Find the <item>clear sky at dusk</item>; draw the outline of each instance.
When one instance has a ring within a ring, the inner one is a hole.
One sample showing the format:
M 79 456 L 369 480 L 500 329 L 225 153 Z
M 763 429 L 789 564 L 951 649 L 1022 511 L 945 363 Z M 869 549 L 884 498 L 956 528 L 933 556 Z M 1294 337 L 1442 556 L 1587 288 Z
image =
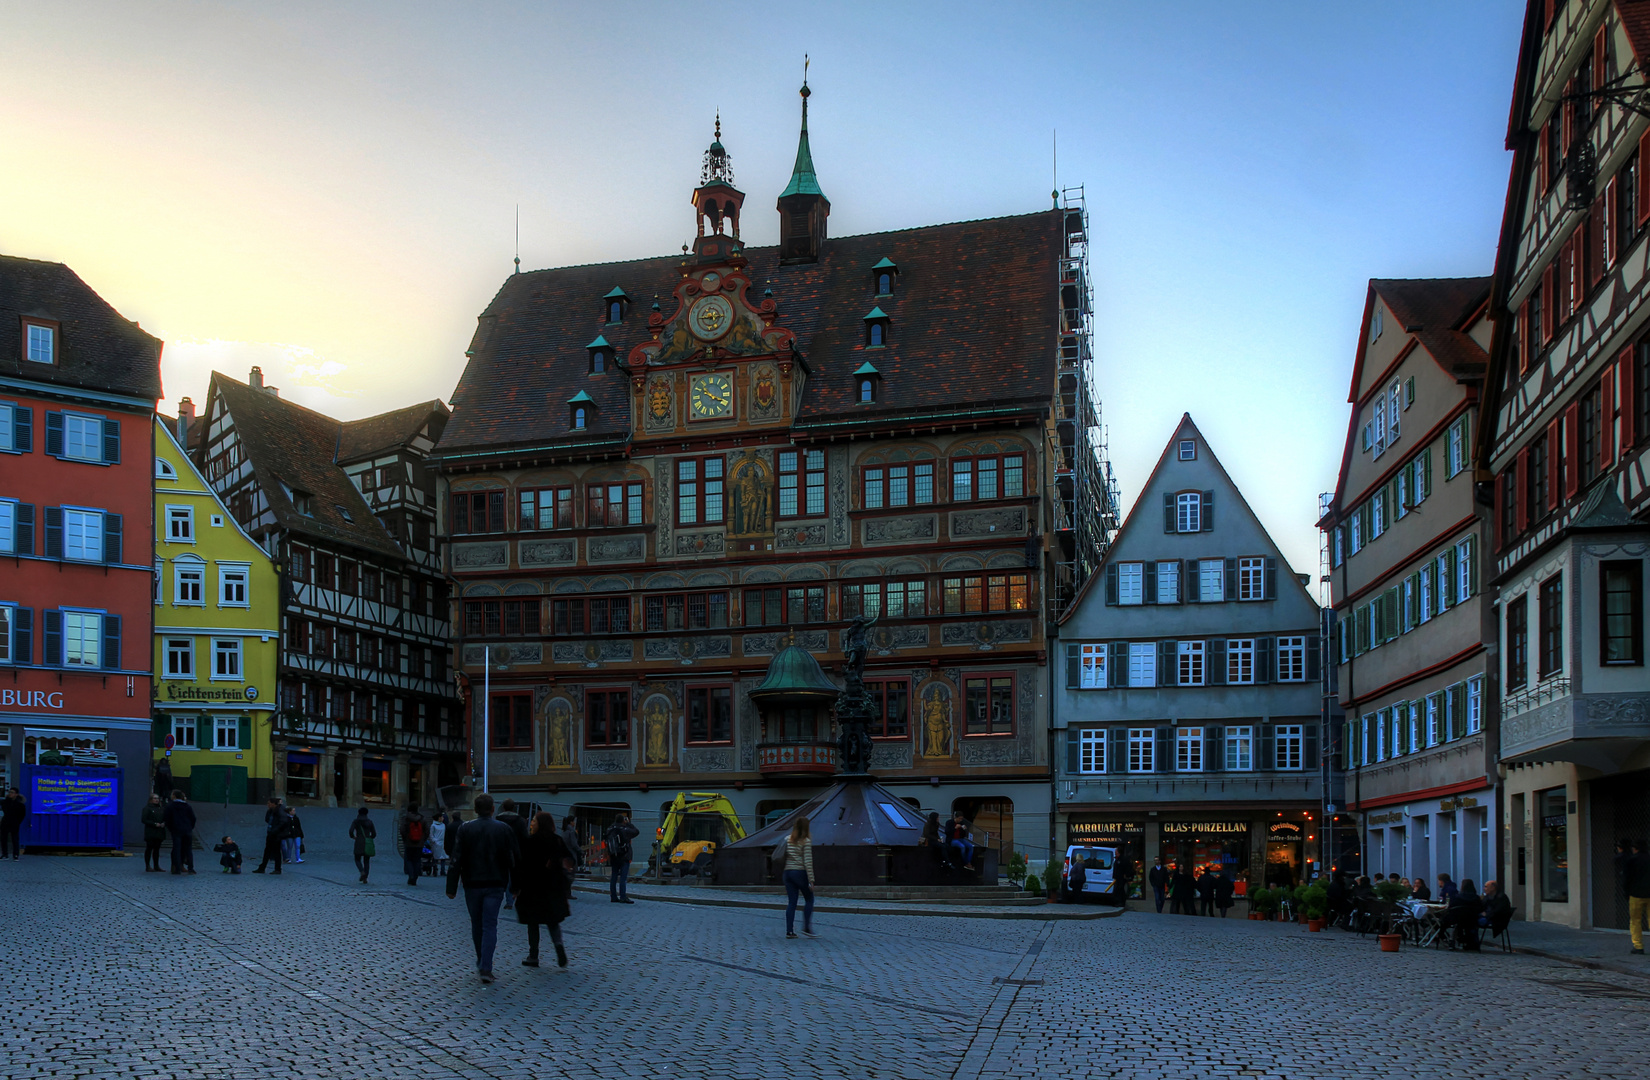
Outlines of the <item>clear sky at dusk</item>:
M 511 268 L 514 206 L 519 203 L 524 268 L 667 254 L 693 233 L 690 194 L 717 108 L 747 206 L 744 234 L 755 244 L 778 239 L 774 205 L 794 155 L 803 52 L 812 54 L 812 145 L 835 236 L 1024 212 L 1049 206 L 1052 132 L 1058 130 L 1060 184 L 1086 184 L 1094 237 L 1099 392 L 1126 506 L 1132 503 L 1181 412 L 1190 412 L 1299 572 L 1316 573 L 1315 495 L 1332 486 L 1347 423 L 1346 388 L 1368 278 L 1485 275 L 1491 270 L 1510 157 L 1503 148 L 1522 4 L 1502 2 L 1354 4 L 719 4 L 64 4 L 0 2 L 8 58 L 0 67 L 0 252 L 66 262 L 124 313 L 164 340 L 166 401 L 202 396 L 213 367 L 241 379 L 254 362 L 290 398 L 348 419 L 453 391 L 477 316 Z

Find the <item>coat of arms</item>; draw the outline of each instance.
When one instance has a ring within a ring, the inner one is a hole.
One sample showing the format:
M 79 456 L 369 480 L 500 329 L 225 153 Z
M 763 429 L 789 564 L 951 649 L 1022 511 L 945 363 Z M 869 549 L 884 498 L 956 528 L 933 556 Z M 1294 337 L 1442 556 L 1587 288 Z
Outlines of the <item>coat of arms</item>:
M 754 386 L 754 398 L 756 406 L 762 410 L 767 410 L 773 407 L 776 399 L 776 387 L 774 375 L 771 370 L 763 370 L 757 375 Z
M 656 420 L 663 420 L 671 413 L 672 397 L 671 389 L 667 380 L 660 378 L 652 381 L 648 394 L 648 407 L 651 414 Z

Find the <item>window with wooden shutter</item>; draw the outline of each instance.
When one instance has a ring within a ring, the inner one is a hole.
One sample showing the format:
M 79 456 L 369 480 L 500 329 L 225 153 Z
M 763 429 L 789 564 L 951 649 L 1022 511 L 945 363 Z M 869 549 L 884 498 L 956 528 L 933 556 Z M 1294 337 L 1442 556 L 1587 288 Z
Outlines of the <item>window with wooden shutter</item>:
M 1613 465 L 1615 458 L 1615 404 L 1614 383 L 1611 369 L 1606 369 L 1600 385 L 1600 429 L 1598 470 L 1600 474 L 1606 471 Z
M 1163 495 L 1164 533 L 1177 533 L 1177 493 L 1167 492 Z
M 1201 499 L 1201 531 L 1210 532 L 1214 530 L 1214 516 L 1213 509 L 1214 491 L 1203 491 Z
M 1605 198 L 1596 198 L 1589 208 L 1584 228 L 1583 246 L 1585 273 L 1585 286 L 1588 290 L 1596 286 L 1603 274 L 1604 262 L 1604 223 L 1606 214 Z
M 1640 342 L 1637 346 L 1623 351 L 1620 363 L 1620 382 L 1622 402 L 1622 444 L 1624 448 L 1636 445 L 1646 433 L 1647 412 L 1650 412 L 1650 380 L 1645 377 L 1650 374 L 1650 342 Z
M 1553 336 L 1555 324 L 1554 311 L 1559 302 L 1555 284 L 1557 259 L 1543 268 L 1541 281 L 1540 294 L 1545 300 L 1540 309 L 1540 339 L 1543 344 L 1550 342 Z

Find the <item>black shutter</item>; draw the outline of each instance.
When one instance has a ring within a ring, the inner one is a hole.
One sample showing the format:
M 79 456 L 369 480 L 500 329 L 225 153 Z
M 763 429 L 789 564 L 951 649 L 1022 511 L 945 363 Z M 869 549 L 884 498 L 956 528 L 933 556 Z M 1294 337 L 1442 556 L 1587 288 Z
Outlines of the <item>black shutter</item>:
M 1264 595 L 1266 600 L 1275 600 L 1277 596 L 1277 561 L 1275 557 L 1265 557 L 1265 590 Z
M 1206 647 L 1207 680 L 1208 685 L 1225 685 L 1227 681 L 1227 638 L 1213 638 L 1208 641 Z
M 102 667 L 106 669 L 119 669 L 121 665 L 121 629 L 122 617 L 117 614 L 105 614 L 102 618 L 102 644 L 103 648 Z
M 61 507 L 48 506 L 44 508 L 44 522 L 45 526 L 44 549 L 44 557 L 61 559 L 63 555 L 63 512 Z
M 1224 728 L 1220 726 L 1205 726 L 1204 766 L 1206 772 L 1219 772 L 1224 771 Z
M 1273 726 L 1269 721 L 1259 724 L 1258 757 L 1255 763 L 1256 770 L 1270 772 L 1275 770 L 1275 760 L 1273 730 Z
M 1108 645 L 1107 686 L 1113 688 L 1126 687 L 1128 683 L 1128 651 L 1129 647 L 1127 642 L 1113 642 Z
M 1274 637 L 1266 636 L 1255 639 L 1255 683 L 1260 684 L 1275 682 L 1275 662 Z
M 171 733 L 171 720 L 169 716 L 161 715 L 154 718 L 151 725 L 151 744 L 153 749 L 165 749 L 165 736 Z
M 1176 511 L 1176 495 L 1172 493 L 1165 493 L 1163 497 L 1164 523 L 1164 533 L 1175 533 L 1177 528 Z
M 1184 603 L 1201 603 L 1201 596 L 1198 576 L 1198 561 L 1191 559 L 1181 561 L 1181 596 Z
M 1317 634 L 1306 635 L 1306 656 L 1305 667 L 1307 680 L 1315 682 L 1320 680 L 1321 676 L 1320 639 Z
M 1071 689 L 1080 686 L 1080 644 L 1067 644 L 1067 675 L 1066 686 Z
M 1160 773 L 1173 771 L 1173 747 L 1174 728 L 1167 726 L 1156 728 L 1156 750 L 1155 771 Z
M 32 408 L 17 405 L 13 410 L 13 449 L 18 452 L 27 453 L 32 452 Z
M 1318 724 L 1307 724 L 1303 726 L 1304 735 L 1303 742 L 1303 766 L 1307 771 L 1315 773 L 1320 769 L 1318 741 Z
M 1115 606 L 1119 604 L 1120 589 L 1119 584 L 1119 568 L 1115 565 L 1108 565 L 1106 572 L 1106 595 L 1105 604 Z
M 46 609 L 43 613 L 43 647 L 41 663 L 46 666 L 62 666 L 62 614 L 60 610 Z
M 1143 601 L 1147 604 L 1158 604 L 1156 562 L 1148 561 L 1143 563 Z
M 1236 600 L 1239 596 L 1238 587 L 1238 560 L 1234 558 L 1226 558 L 1224 562 L 1224 599 L 1228 601 Z
M 120 564 L 122 560 L 122 514 L 106 513 L 103 516 L 103 559 L 106 564 Z
M 118 420 L 104 419 L 102 425 L 102 451 L 104 464 L 119 464 L 121 459 L 120 448 L 120 424 Z
M 13 625 L 13 652 L 12 663 L 26 665 L 32 663 L 32 645 L 33 609 L 29 607 L 17 607 L 12 609 Z
M 64 453 L 64 421 L 62 412 L 45 411 L 46 429 L 45 451 L 49 456 L 62 457 Z
M 1127 729 L 1123 727 L 1114 727 L 1107 730 L 1107 773 L 1125 773 L 1127 769 Z
M 15 509 L 15 555 L 34 555 L 35 509 L 32 503 L 18 503 Z
M 1069 727 L 1066 732 L 1066 745 L 1067 749 L 1066 762 L 1066 770 L 1069 775 L 1075 776 L 1080 772 L 1079 753 L 1079 731 Z
M 1201 531 L 1210 532 L 1214 531 L 1213 499 L 1214 491 L 1202 491 L 1201 506 Z
M 1177 661 L 1178 641 L 1160 641 L 1157 645 L 1157 686 L 1172 686 L 1177 684 Z

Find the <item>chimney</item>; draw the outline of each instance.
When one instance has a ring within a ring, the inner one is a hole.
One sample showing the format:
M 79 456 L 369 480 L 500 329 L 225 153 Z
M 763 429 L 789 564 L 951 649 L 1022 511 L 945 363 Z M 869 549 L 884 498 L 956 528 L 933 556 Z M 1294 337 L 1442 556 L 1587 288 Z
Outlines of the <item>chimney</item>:
M 250 371 L 248 382 L 249 387 L 257 389 L 263 389 L 263 379 L 261 367 L 253 366 Z
M 191 398 L 185 397 L 180 400 L 178 407 L 177 426 L 176 436 L 181 446 L 187 447 L 189 430 L 192 426 L 195 418 L 195 410 Z

